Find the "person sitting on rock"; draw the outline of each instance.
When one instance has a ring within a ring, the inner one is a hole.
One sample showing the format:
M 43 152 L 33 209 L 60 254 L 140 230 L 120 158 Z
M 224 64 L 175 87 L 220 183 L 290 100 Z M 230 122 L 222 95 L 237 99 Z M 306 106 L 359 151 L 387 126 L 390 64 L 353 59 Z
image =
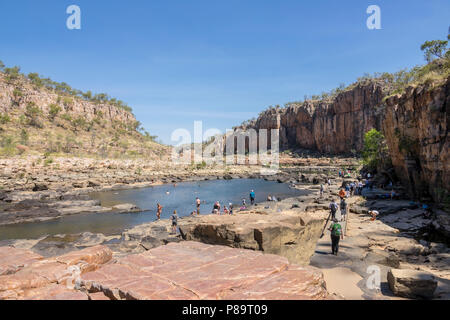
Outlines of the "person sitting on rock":
M 227 206 L 224 206 L 224 211 L 223 209 L 224 214 L 228 215 L 229 214 L 229 210 L 228 210 Z
M 267 198 L 267 201 L 272 201 L 272 198 L 270 194 L 269 194 Z
M 216 210 L 220 212 L 220 208 L 221 208 L 219 201 L 217 201 L 214 203 L 213 210 L 214 211 Z
M 423 216 L 426 219 L 430 219 L 432 215 L 433 212 L 432 211 L 431 207 L 427 204 L 423 204 L 422 207 L 423 211 L 424 209 Z
M 368 212 L 371 217 L 371 221 L 375 221 L 377 217 L 379 214 L 379 212 L 375 210 L 371 210 Z

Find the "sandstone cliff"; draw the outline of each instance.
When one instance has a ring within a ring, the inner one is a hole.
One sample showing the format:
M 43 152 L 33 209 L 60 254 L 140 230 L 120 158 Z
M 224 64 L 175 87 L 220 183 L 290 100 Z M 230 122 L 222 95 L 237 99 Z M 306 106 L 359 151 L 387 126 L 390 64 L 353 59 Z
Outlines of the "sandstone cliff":
M 448 134 L 450 116 L 448 112 L 450 101 L 450 77 L 442 84 L 436 85 L 426 84 L 415 87 L 409 87 L 404 94 L 387 98 L 383 124 L 383 128 L 393 165 L 399 178 L 409 189 L 410 193 L 416 197 L 419 197 L 430 194 L 436 201 L 449 203 L 450 175 L 450 167 L 449 156 L 450 140 Z
M 449 191 L 450 177 L 448 151 L 449 147 L 448 130 L 449 117 L 447 109 L 450 99 L 450 85 L 448 80 L 426 81 L 422 84 L 407 87 L 402 94 L 388 96 L 390 91 L 383 82 L 375 80 L 360 83 L 328 100 L 316 101 L 307 101 L 300 105 L 292 104 L 286 108 L 272 108 L 262 113 L 259 118 L 237 129 L 256 129 L 280 129 L 280 149 L 299 148 L 309 149 L 323 153 L 335 154 L 356 153 L 363 151 L 364 135 L 373 128 L 383 132 L 397 176 L 409 190 L 410 195 L 416 198 L 431 196 L 436 201 L 449 203 Z
M 317 150 L 324 153 L 348 153 L 361 150 L 363 146 L 363 138 L 365 133 L 373 128 L 380 130 L 381 126 L 381 118 L 380 107 L 384 96 L 382 84 L 375 82 L 360 83 L 353 88 L 337 95 L 334 99 L 318 101 L 308 101 L 302 104 L 291 104 L 288 108 L 278 109 L 270 109 L 262 113 L 259 118 L 244 129 L 280 129 L 280 147 L 284 149 L 294 147 Z

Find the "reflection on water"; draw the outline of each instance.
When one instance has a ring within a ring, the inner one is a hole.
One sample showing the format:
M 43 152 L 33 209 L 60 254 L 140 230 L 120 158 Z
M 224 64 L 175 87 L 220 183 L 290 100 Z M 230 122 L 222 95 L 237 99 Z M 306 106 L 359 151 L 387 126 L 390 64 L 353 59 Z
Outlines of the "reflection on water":
M 235 208 L 241 205 L 243 197 L 249 204 L 249 194 L 252 189 L 256 192 L 256 202 L 264 202 L 269 194 L 284 198 L 304 194 L 308 192 L 289 188 L 286 184 L 258 179 L 240 179 L 238 180 L 220 180 L 178 183 L 176 187 L 172 185 L 157 186 L 148 188 L 105 192 L 91 194 L 91 198 L 100 200 L 103 206 L 111 206 L 122 203 L 132 203 L 145 210 L 144 212 L 135 214 L 111 214 L 107 213 L 74 215 L 47 222 L 31 223 L 0 227 L 0 240 L 13 239 L 35 239 L 45 235 L 66 234 L 72 234 L 84 232 L 101 233 L 109 235 L 121 233 L 125 229 L 141 224 L 156 220 L 156 206 L 158 202 L 163 206 L 162 219 L 168 219 L 173 211 L 177 210 L 179 217 L 188 216 L 195 208 L 195 197 L 202 199 L 201 210 L 202 215 L 211 213 L 214 202 L 219 200 L 222 206 L 233 202 Z

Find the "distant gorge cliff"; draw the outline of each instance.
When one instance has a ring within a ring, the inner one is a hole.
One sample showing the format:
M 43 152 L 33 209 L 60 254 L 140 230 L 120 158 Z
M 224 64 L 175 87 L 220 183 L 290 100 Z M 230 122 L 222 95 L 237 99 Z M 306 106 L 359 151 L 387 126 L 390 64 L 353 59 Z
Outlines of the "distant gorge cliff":
M 360 151 L 363 147 L 364 134 L 372 128 L 381 129 L 382 114 L 379 110 L 384 96 L 382 87 L 374 82 L 366 85 L 358 85 L 353 89 L 340 94 L 332 101 L 328 102 L 306 102 L 302 105 L 293 105 L 283 109 L 272 109 L 265 112 L 248 128 L 261 129 L 280 129 L 280 148 L 284 149 L 296 147 L 315 150 L 325 153 L 338 154 Z
M 96 116 L 101 115 L 103 119 L 109 121 L 132 122 L 136 120 L 132 113 L 107 103 L 100 103 L 96 104 L 92 102 L 72 97 L 62 97 L 56 93 L 48 90 L 34 88 L 32 84 L 22 80 L 17 83 L 9 83 L 4 79 L 4 75 L 0 72 L 0 113 L 7 114 L 19 111 L 24 111 L 29 103 L 33 103 L 42 110 L 44 114 L 49 114 L 49 105 L 54 104 L 60 106 L 63 113 L 82 116 L 85 120 L 89 121 L 95 118 Z
M 358 84 L 353 88 L 339 94 L 330 101 L 320 101 L 306 102 L 301 105 L 294 105 L 281 109 L 270 109 L 262 113 L 257 120 L 240 129 L 280 129 L 280 149 L 301 148 L 332 154 L 342 154 L 357 153 L 363 150 L 364 134 L 374 128 L 384 133 L 392 161 L 398 177 L 409 189 L 411 196 L 420 197 L 426 194 L 439 201 L 448 201 L 448 191 L 450 186 L 449 140 L 448 134 L 449 120 L 448 108 L 450 101 L 450 77 L 441 85 L 426 84 L 408 88 L 404 94 L 385 98 L 386 94 L 382 83 L 375 81 Z

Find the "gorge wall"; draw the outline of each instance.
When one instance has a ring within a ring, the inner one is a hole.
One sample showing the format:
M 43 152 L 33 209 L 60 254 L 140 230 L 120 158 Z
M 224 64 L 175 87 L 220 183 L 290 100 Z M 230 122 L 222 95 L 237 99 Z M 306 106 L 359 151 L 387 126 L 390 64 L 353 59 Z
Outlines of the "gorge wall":
M 450 99 L 450 78 L 438 83 L 431 81 L 426 84 L 408 87 L 403 94 L 386 97 L 387 93 L 382 82 L 372 81 L 361 83 L 329 100 L 306 102 L 301 105 L 293 104 L 286 108 L 272 108 L 264 112 L 254 121 L 247 125 L 237 128 L 244 130 L 252 129 L 261 130 L 280 129 L 280 149 L 301 148 L 332 154 L 358 153 L 363 150 L 364 134 L 374 128 L 384 133 L 397 176 L 409 190 L 410 195 L 417 198 L 430 196 L 436 201 L 449 203 L 450 176 L 449 161 L 449 140 L 448 136 L 449 120 L 448 107 Z
M 450 104 L 450 77 L 444 84 L 436 86 L 428 84 L 408 88 L 402 96 L 394 96 L 387 99 L 383 123 L 383 129 L 397 176 L 408 187 L 410 192 L 414 197 L 419 198 L 424 195 L 431 195 L 436 201 L 449 203 L 450 173 L 449 153 L 450 141 L 448 134 L 449 118 L 448 108 Z
M 286 149 L 293 147 L 297 147 L 316 150 L 324 153 L 339 154 L 362 150 L 364 134 L 373 128 L 380 130 L 381 126 L 381 115 L 380 108 L 384 96 L 382 86 L 375 82 L 364 84 L 359 84 L 354 88 L 338 95 L 335 99 L 328 101 L 308 101 L 301 105 L 294 104 L 284 109 L 270 109 L 262 113 L 257 120 L 245 129 L 252 128 L 257 130 L 264 129 L 280 129 L 280 148 Z

